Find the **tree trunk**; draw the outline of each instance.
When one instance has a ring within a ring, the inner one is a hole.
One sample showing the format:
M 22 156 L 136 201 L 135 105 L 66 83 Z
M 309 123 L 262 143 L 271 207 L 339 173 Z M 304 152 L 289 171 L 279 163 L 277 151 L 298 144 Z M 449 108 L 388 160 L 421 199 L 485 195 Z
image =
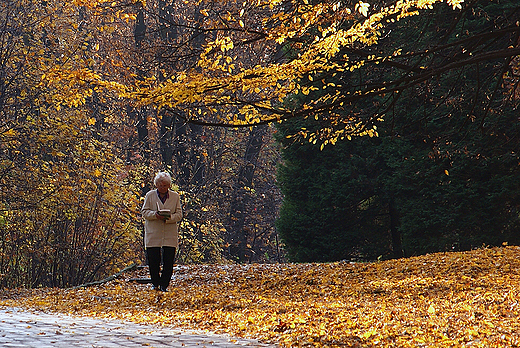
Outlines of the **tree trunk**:
M 243 162 L 238 171 L 237 178 L 233 187 L 233 197 L 231 201 L 228 217 L 228 230 L 226 243 L 229 247 L 228 252 L 230 257 L 237 258 L 240 262 L 251 261 L 250 247 L 248 245 L 248 240 L 252 231 L 246 224 L 247 210 L 250 192 L 251 191 L 256 167 L 263 143 L 263 137 L 266 132 L 267 126 L 263 125 L 252 128 L 250 132 L 246 148 Z
M 403 258 L 404 254 L 402 246 L 401 234 L 399 228 L 399 216 L 397 208 L 393 199 L 390 199 L 389 205 L 390 223 L 390 228 L 392 244 L 393 256 L 395 258 Z

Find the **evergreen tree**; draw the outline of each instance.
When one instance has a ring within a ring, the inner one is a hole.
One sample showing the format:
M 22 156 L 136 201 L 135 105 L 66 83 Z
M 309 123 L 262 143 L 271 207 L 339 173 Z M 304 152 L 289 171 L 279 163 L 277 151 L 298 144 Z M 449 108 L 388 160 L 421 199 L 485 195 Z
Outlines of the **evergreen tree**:
M 379 139 L 365 137 L 341 141 L 320 151 L 320 144 L 302 143 L 286 137 L 304 127 L 311 131 L 319 128 L 321 115 L 315 120 L 285 122 L 279 127 L 284 161 L 278 177 L 284 196 L 278 227 L 291 259 L 297 261 L 329 261 L 355 257 L 375 258 L 379 255 L 390 256 L 411 255 L 444 250 L 467 249 L 484 245 L 520 244 L 519 222 L 520 183 L 519 130 L 518 117 L 508 97 L 508 88 L 503 79 L 504 70 L 497 72 L 496 66 L 510 67 L 511 62 L 492 58 L 488 62 L 471 65 L 440 75 L 438 79 L 417 85 L 389 98 L 390 102 L 372 99 L 351 106 L 350 112 L 381 113 L 381 105 L 385 107 L 384 121 L 378 124 Z M 485 33 L 489 26 L 497 24 L 512 5 L 508 0 L 497 3 L 483 2 L 465 14 L 463 20 L 448 12 L 438 11 L 420 21 L 401 22 L 408 28 L 402 36 L 391 35 L 388 43 L 382 42 L 377 48 L 383 51 L 400 47 L 404 52 L 448 45 L 453 39 Z M 347 72 L 334 78 L 340 81 L 356 81 L 359 85 L 378 82 L 378 76 L 402 73 L 388 67 L 364 69 L 362 78 Z M 406 65 L 418 67 L 428 59 L 443 59 L 442 56 L 411 57 L 406 60 Z M 478 40 L 468 40 L 467 45 L 482 45 Z M 504 45 L 498 40 L 491 40 L 488 45 Z M 449 56 L 444 58 L 449 65 Z

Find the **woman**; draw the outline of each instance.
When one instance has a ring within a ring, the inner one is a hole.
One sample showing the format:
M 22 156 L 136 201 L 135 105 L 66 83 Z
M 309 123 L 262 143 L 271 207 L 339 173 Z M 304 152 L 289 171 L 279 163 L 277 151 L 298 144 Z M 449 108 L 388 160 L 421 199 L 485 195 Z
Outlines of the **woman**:
M 178 223 L 182 218 L 182 210 L 178 193 L 170 190 L 171 182 L 171 177 L 169 173 L 165 172 L 159 172 L 154 179 L 154 184 L 157 189 L 149 191 L 146 195 L 141 211 L 142 215 L 145 220 L 145 249 L 148 260 L 149 270 L 153 289 L 166 292 L 173 272 L 173 265 L 175 256 L 176 248 L 178 248 Z M 161 260 L 163 264 L 162 273 L 160 271 Z M 171 213 L 166 217 L 168 209 Z

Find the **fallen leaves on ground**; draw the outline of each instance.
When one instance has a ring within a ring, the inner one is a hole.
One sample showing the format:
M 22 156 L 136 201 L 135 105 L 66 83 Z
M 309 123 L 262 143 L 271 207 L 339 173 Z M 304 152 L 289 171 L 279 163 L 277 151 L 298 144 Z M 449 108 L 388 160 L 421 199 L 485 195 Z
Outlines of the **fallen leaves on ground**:
M 520 247 L 487 248 L 465 252 L 440 253 L 417 257 L 372 263 L 289 264 L 215 265 L 177 266 L 168 293 L 163 293 L 150 290 L 149 286 L 128 281 L 133 278 L 148 276 L 146 269 L 126 274 L 113 281 L 99 286 L 76 289 L 4 290 L 0 305 L 22 307 L 37 310 L 106 318 L 115 318 L 137 322 L 205 330 L 278 343 L 282 346 L 403 347 L 514 347 L 520 344 Z

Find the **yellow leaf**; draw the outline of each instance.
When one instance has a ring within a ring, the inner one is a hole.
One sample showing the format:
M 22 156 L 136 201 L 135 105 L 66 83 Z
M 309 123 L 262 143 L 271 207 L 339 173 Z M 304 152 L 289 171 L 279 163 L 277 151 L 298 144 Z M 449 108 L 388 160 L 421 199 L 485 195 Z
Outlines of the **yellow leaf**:
M 479 332 L 473 328 L 472 328 L 468 330 L 468 334 L 474 337 L 475 337 L 479 336 Z
M 377 330 L 374 328 L 373 328 L 369 331 L 365 332 L 362 336 L 362 338 L 368 339 L 369 338 L 376 334 Z
M 4 135 L 12 137 L 14 137 L 18 134 L 17 133 L 14 129 L 10 129 L 4 133 Z
M 430 306 L 428 308 L 428 312 L 431 316 L 432 315 L 436 313 L 436 310 L 434 306 L 432 305 L 434 304 L 430 304 Z
M 356 4 L 355 9 L 358 11 L 363 15 L 364 15 L 366 18 L 368 14 L 368 10 L 370 6 L 370 4 L 360 1 Z

